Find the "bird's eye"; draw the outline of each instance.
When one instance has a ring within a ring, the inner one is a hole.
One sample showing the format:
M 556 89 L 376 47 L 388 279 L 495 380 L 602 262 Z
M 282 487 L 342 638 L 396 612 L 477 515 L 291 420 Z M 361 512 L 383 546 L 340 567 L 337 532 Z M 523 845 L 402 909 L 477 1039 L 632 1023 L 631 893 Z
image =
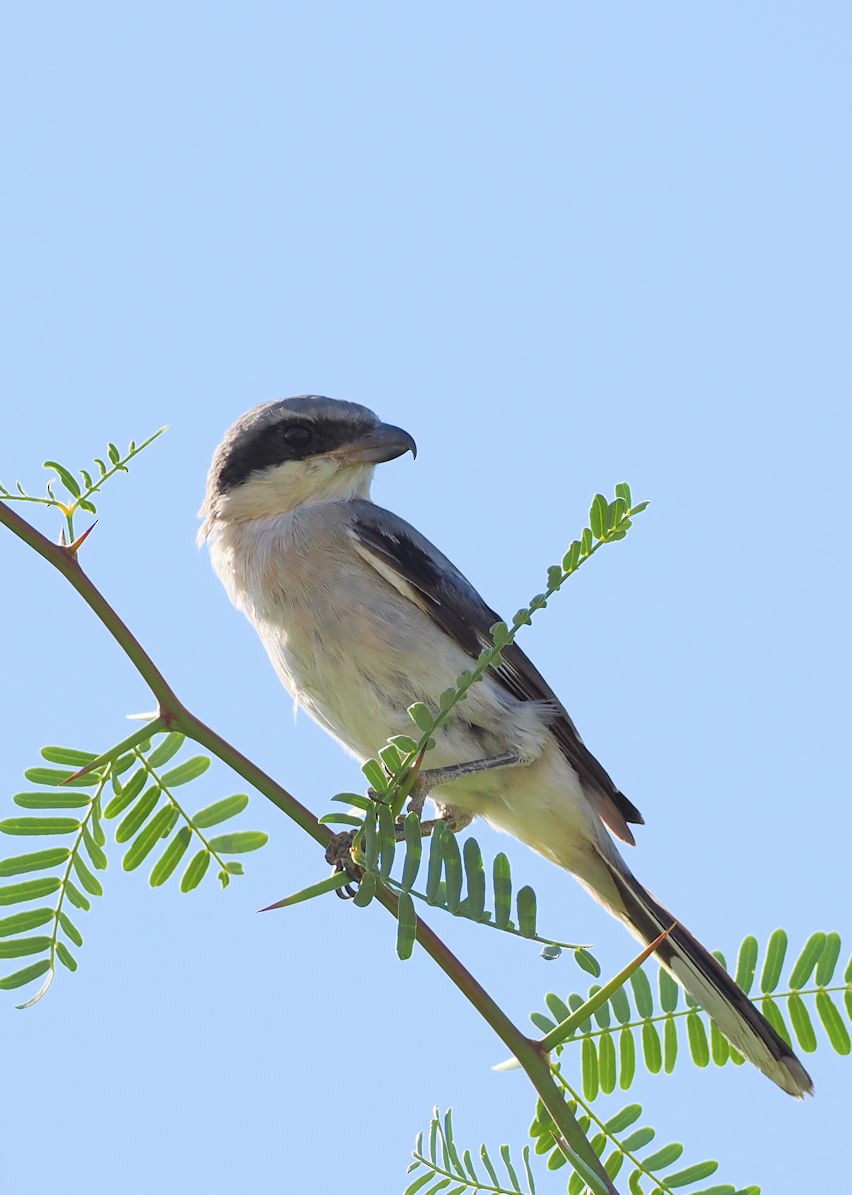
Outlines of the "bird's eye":
M 313 434 L 310 428 L 302 424 L 290 424 L 285 427 L 282 432 L 282 436 L 287 445 L 293 448 L 302 448 L 306 446 L 312 438 Z

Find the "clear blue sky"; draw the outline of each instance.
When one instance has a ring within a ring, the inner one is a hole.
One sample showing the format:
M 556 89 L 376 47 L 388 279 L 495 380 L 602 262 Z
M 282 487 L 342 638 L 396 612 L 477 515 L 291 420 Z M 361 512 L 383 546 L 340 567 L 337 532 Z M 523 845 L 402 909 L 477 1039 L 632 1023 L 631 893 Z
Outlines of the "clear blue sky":
M 107 493 L 84 563 L 192 707 L 318 811 L 360 779 L 355 763 L 290 707 L 249 627 L 231 608 L 193 539 L 208 459 L 227 425 L 255 402 L 309 390 L 365 403 L 415 435 L 421 454 L 382 468 L 374 495 L 421 527 L 473 578 L 492 605 L 510 613 L 541 586 L 545 570 L 582 525 L 591 494 L 625 478 L 654 503 L 626 543 L 602 553 L 527 635 L 526 646 L 571 711 L 588 743 L 647 817 L 630 864 L 706 943 L 732 952 L 744 934 L 786 926 L 796 947 L 816 928 L 850 934 L 848 872 L 850 287 L 849 6 L 837 3 L 667 5 L 154 3 L 17 6 L 6 9 L 0 55 L 2 106 L 2 479 L 38 487 L 44 458 L 84 467 L 105 448 L 170 424 L 169 434 Z M 460 1143 L 522 1144 L 534 1101 L 522 1075 L 490 1072 L 506 1051 L 423 956 L 398 963 L 389 918 L 333 899 L 259 917 L 254 910 L 327 872 L 318 850 L 258 797 L 248 819 L 273 839 L 225 895 L 212 882 L 188 898 L 111 865 L 106 896 L 85 919 L 80 968 L 26 1014 L 3 1001 L 2 1195 L 280 1191 L 399 1192 L 410 1146 L 434 1104 L 454 1106 Z M 60 577 L 2 534 L 3 809 L 45 741 L 102 748 L 128 732 L 123 714 L 151 707 L 147 691 Z M 762 1182 L 766 1193 L 840 1190 L 848 1125 L 850 1064 L 822 1046 L 810 1062 L 818 1097 L 796 1105 L 747 1068 L 640 1079 L 634 1092 L 664 1139 L 685 1141 L 688 1159 L 720 1158 L 719 1182 Z M 564 994 L 582 981 L 568 960 L 546 965 L 532 948 L 436 915 L 431 920 L 521 1023 L 552 988 Z M 482 829 L 484 850 L 508 849 L 518 878 L 538 888 L 543 922 L 556 935 L 594 942 L 607 971 L 624 964 L 633 944 L 563 873 Z M 217 768 L 199 785 L 198 804 L 244 787 Z M 541 1192 L 565 1191 L 565 1177 L 541 1175 Z

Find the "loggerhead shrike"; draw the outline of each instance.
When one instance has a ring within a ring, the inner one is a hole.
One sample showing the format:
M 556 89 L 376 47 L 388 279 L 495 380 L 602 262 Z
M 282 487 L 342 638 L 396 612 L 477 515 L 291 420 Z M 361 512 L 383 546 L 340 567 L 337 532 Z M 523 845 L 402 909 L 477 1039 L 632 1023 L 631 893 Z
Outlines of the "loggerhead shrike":
M 498 617 L 456 567 L 406 521 L 369 501 L 374 465 L 417 450 L 412 436 L 362 406 L 325 397 L 301 396 L 259 405 L 236 421 L 215 453 L 209 473 L 199 540 L 209 542 L 213 565 L 234 604 L 252 621 L 279 677 L 296 702 L 361 761 L 376 754 L 389 735 L 411 733 L 407 707 L 421 701 L 436 712 L 439 697 L 476 658 Z M 506 648 L 501 665 L 472 687 L 450 724 L 436 733 L 430 766 L 452 768 L 477 760 L 477 768 L 438 785 L 430 795 L 455 829 L 480 816 L 567 870 L 644 944 L 653 940 L 676 920 L 636 880 L 606 830 L 633 845 L 631 826 L 643 818 L 585 746 L 557 696 L 517 645 Z M 679 922 L 656 952 L 659 961 L 711 1017 L 732 1045 L 785 1091 L 797 1097 L 813 1091 L 811 1079 L 795 1055 L 717 961 Z

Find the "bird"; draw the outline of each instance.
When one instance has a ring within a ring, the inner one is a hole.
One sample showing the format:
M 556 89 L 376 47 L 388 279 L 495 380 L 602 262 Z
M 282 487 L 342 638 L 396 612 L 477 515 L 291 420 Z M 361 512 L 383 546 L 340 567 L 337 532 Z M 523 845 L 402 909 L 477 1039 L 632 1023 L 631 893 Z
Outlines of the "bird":
M 373 503 L 369 494 L 375 466 L 417 451 L 413 437 L 360 404 L 312 394 L 259 404 L 236 420 L 213 455 L 200 517 L 199 543 L 208 543 L 213 567 L 233 603 L 252 623 L 279 678 L 296 703 L 362 762 L 374 757 L 390 736 L 411 732 L 408 707 L 418 701 L 437 713 L 440 696 L 491 642 L 490 628 L 500 619 L 458 568 L 419 532 L 398 515 Z M 711 1018 L 730 1043 L 782 1089 L 798 1099 L 813 1092 L 812 1080 L 795 1054 L 717 960 L 635 877 L 613 839 L 634 845 L 633 827 L 644 819 L 588 749 L 556 694 L 517 644 L 511 644 L 456 708 L 451 722 L 435 732 L 427 773 L 441 781 L 428 793 L 452 830 L 460 830 L 478 816 L 574 875 L 583 887 L 645 945 L 673 926 L 655 952 L 659 962 Z

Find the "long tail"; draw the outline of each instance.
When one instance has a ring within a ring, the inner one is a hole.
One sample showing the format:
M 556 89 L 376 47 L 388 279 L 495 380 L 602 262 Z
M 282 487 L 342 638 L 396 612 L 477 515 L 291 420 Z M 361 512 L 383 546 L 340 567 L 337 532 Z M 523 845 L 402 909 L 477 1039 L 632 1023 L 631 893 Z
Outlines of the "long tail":
M 697 939 L 655 900 L 624 865 L 618 866 L 613 860 L 608 865 L 620 897 L 620 908 L 607 901 L 608 908 L 626 924 L 634 935 L 647 944 L 674 923 L 675 927 L 656 954 L 660 962 L 678 982 L 704 1009 L 735 1048 L 785 1091 L 797 1098 L 813 1092 L 812 1080 L 792 1050 L 752 1003 L 722 966 Z

